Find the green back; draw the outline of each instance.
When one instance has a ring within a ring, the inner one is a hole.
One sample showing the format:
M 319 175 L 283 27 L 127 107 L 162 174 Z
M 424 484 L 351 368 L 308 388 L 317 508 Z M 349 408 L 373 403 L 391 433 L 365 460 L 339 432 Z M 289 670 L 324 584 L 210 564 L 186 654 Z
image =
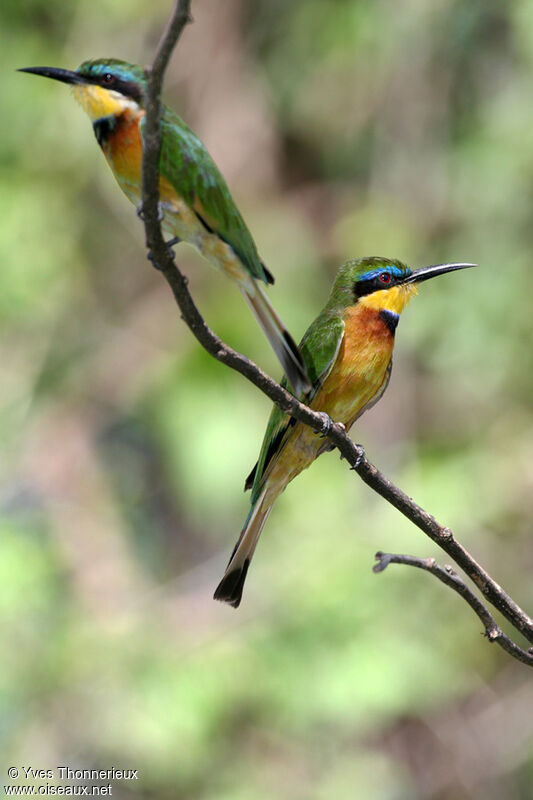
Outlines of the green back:
M 267 283 L 273 283 L 272 276 L 262 263 L 254 241 L 233 199 L 225 181 L 203 144 L 180 117 L 165 105 L 162 110 L 161 126 L 162 140 L 160 160 L 160 172 L 195 211 L 207 227 L 230 245 L 251 275 Z M 145 108 L 147 81 L 145 70 L 140 66 L 116 59 L 105 58 L 83 62 L 76 72 L 91 79 L 101 78 L 109 71 L 118 81 L 117 90 L 134 99 L 140 108 Z M 145 122 L 144 117 L 139 124 L 142 136 Z
M 178 115 L 169 108 L 164 107 L 161 121 L 162 141 L 160 160 L 160 172 L 176 189 L 188 204 L 200 206 L 201 210 L 197 212 L 206 226 L 231 246 L 251 275 L 267 283 L 273 280 L 261 262 L 255 243 L 233 199 L 226 182 L 201 141 Z
M 329 303 L 307 330 L 299 346 L 312 386 L 311 392 L 299 398 L 309 406 L 328 375 L 335 361 L 344 334 L 344 324 L 338 308 L 329 308 Z M 247 480 L 245 488 L 248 488 L 253 480 L 251 499 L 252 505 L 256 502 L 263 486 L 263 479 L 268 466 L 274 457 L 278 455 L 284 446 L 291 429 L 297 423 L 294 418 L 282 412 L 278 407 L 274 406 L 269 419 L 258 461 Z M 287 380 L 284 375 L 281 385 L 287 388 Z

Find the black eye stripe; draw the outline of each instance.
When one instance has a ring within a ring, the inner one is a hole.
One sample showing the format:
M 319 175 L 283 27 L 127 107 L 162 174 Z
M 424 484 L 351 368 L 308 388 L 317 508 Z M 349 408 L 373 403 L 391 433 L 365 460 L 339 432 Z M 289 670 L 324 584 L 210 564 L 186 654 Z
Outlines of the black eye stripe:
M 133 81 L 122 80 L 112 73 L 108 72 L 91 81 L 104 87 L 119 93 L 138 102 L 142 101 L 143 93 L 141 84 L 132 80 Z
M 384 271 L 373 277 L 358 281 L 354 285 L 354 293 L 355 297 L 360 297 L 387 288 L 389 288 L 395 284 L 394 277 L 389 271 Z

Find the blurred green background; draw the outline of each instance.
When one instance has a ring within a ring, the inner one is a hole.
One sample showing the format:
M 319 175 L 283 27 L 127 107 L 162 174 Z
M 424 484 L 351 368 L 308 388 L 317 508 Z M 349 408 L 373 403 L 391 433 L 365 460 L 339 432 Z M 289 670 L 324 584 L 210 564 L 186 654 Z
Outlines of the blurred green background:
M 8 765 L 138 768 L 140 781 L 113 783 L 113 797 L 192 800 L 530 799 L 533 776 L 533 674 L 482 639 L 480 623 L 457 597 L 426 574 L 395 566 L 379 577 L 371 572 L 376 549 L 441 557 L 429 541 L 329 454 L 291 485 L 270 516 L 238 613 L 210 599 L 248 510 L 242 484 L 258 453 L 270 404 L 252 386 L 205 355 L 181 321 L 166 284 L 145 259 L 142 227 L 99 153 L 89 122 L 64 86 L 14 72 L 17 67 L 45 64 L 73 68 L 89 57 L 112 56 L 148 64 L 170 9 L 171 0 L 3 0 L 0 10 L 2 136 L 0 140 L 1 381 L 0 602 L 0 743 L 3 785 Z M 348 257 L 383 254 L 419 266 L 451 259 L 477 261 L 481 268 L 424 285 L 401 321 L 389 393 L 352 431 L 375 463 L 455 533 L 524 609 L 533 609 L 531 506 L 533 487 L 532 253 L 533 244 L 533 5 L 527 0 L 399 0 L 193 0 L 194 24 L 186 30 L 167 74 L 166 99 L 202 137 L 226 177 L 265 260 L 278 279 L 269 296 L 297 338 L 323 305 L 335 270 Z M 185 245 L 176 251 L 201 311 L 217 333 L 278 377 L 278 366 L 238 292 Z

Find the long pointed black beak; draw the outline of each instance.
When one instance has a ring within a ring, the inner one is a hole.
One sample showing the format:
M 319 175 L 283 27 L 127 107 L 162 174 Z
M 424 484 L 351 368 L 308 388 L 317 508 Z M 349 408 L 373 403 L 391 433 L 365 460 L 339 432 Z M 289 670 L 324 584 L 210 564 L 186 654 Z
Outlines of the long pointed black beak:
M 471 263 L 448 263 L 446 264 L 441 264 L 424 267 L 414 271 L 408 276 L 404 283 L 418 283 L 448 272 L 474 267 L 478 265 Z
M 87 80 L 76 72 L 60 68 L 50 67 L 30 67 L 28 68 L 21 68 L 16 71 L 24 72 L 39 75 L 70 84 L 86 84 Z

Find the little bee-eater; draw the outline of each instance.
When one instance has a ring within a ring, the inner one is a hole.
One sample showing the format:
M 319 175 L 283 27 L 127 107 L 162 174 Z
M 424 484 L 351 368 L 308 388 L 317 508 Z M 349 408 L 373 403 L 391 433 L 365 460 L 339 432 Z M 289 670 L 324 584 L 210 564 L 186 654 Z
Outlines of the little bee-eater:
M 334 421 L 342 423 L 348 431 L 355 421 L 381 398 L 390 380 L 395 333 L 401 312 L 416 293 L 418 283 L 444 273 L 475 266 L 468 263 L 454 263 L 431 266 L 413 270 L 396 260 L 372 257 L 349 261 L 342 266 L 337 275 L 327 304 L 305 333 L 300 346 L 312 385 L 311 391 L 299 397 L 314 410 L 324 412 Z M 245 489 L 251 488 L 251 507 L 223 577 L 213 597 L 236 607 L 240 604 L 247 571 L 263 527 L 276 499 L 293 479 L 322 453 L 330 449 L 329 441 L 274 406 L 268 423 L 258 462 L 246 480 Z
M 163 107 L 161 117 L 162 140 L 159 167 L 160 173 L 159 188 L 164 230 L 170 235 L 193 245 L 215 266 L 236 282 L 278 357 L 293 389 L 297 394 L 310 388 L 303 360 L 292 338 L 258 282 L 273 283 L 272 275 L 260 259 L 255 243 L 234 201 L 224 179 L 202 143 L 179 116 L 167 107 Z M 142 67 L 113 59 L 85 61 L 76 71 L 47 67 L 33 67 L 20 70 L 54 79 L 71 85 L 75 98 L 90 117 L 97 140 L 120 187 L 129 199 L 138 207 L 141 201 L 142 143 L 147 85 L 146 74 Z

